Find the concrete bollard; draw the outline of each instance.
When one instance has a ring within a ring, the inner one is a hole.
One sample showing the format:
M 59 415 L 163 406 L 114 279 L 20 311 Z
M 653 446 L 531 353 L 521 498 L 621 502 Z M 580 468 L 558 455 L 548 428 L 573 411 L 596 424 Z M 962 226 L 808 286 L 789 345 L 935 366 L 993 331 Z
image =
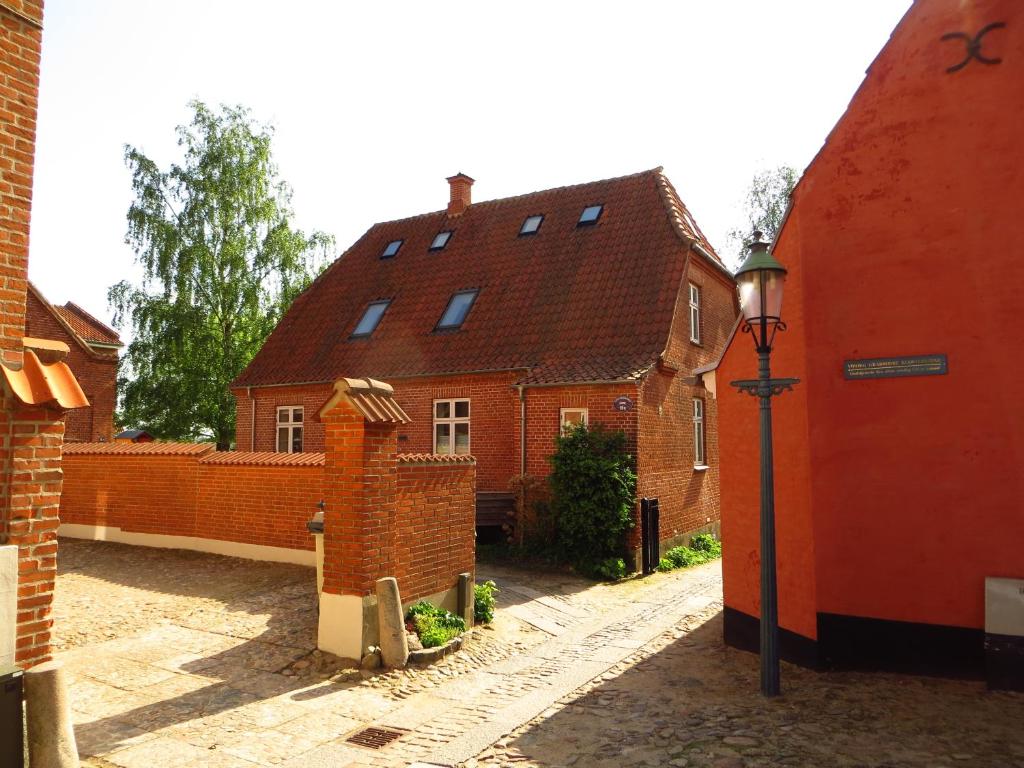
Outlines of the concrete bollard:
M 26 671 L 24 675 L 29 761 L 32 768 L 79 768 L 79 763 L 63 666 L 60 661 L 51 661 L 36 666 Z
M 376 584 L 377 604 L 381 654 L 384 665 L 393 668 L 405 668 L 409 653 L 401 601 L 397 581 L 393 576 L 377 580 Z

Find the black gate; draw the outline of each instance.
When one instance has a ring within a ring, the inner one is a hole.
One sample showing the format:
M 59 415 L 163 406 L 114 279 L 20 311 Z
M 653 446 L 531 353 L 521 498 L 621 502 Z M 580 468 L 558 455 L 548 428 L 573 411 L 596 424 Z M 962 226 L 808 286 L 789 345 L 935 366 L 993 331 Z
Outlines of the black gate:
M 659 502 L 657 498 L 642 498 L 641 503 L 642 565 L 643 574 L 653 573 L 657 568 L 660 558 L 660 517 Z

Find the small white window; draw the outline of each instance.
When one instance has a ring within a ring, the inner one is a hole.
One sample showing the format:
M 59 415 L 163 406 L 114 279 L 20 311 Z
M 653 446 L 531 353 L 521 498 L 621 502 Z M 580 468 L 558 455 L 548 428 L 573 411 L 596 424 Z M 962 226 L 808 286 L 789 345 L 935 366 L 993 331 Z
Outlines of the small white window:
M 303 406 L 282 406 L 277 408 L 277 451 L 285 453 L 297 453 L 303 451 Z
M 434 251 L 444 249 L 453 233 L 452 231 L 442 231 L 436 235 L 431 244 L 429 250 Z
M 381 259 L 394 257 L 397 254 L 403 243 L 403 240 L 396 240 L 388 243 L 381 255 Z
M 444 455 L 464 455 L 470 453 L 470 399 L 454 399 L 452 400 L 434 400 L 434 453 Z
M 588 425 L 588 408 L 560 408 L 560 429 L 562 434 L 566 435 L 574 428 L 580 425 Z
M 454 329 L 461 327 L 474 303 L 477 295 L 477 290 L 469 290 L 453 294 L 436 328 L 437 330 Z
M 520 230 L 519 235 L 524 235 L 535 234 L 539 229 L 544 218 L 544 215 L 534 215 L 526 218 L 523 223 Z
M 693 284 L 688 284 L 689 292 L 690 324 L 690 340 L 695 343 L 701 343 L 701 321 L 700 288 Z
M 693 400 L 693 424 L 694 446 L 694 467 L 706 467 L 705 435 L 704 418 L 704 401 L 695 397 Z

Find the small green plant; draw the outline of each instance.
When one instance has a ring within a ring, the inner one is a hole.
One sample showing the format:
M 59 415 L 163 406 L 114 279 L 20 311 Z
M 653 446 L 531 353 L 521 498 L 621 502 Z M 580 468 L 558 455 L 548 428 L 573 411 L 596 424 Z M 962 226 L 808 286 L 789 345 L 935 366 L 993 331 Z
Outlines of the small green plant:
M 426 601 L 419 601 L 409 608 L 406 615 L 407 622 L 411 623 L 425 649 L 442 645 L 466 631 L 466 625 L 463 619 Z
M 722 556 L 721 543 L 710 534 L 699 534 L 691 538 L 691 546 L 678 546 L 667 551 L 659 563 L 658 570 L 664 572 L 678 568 L 684 568 L 707 563 Z
M 476 584 L 474 592 L 474 618 L 477 623 L 487 624 L 493 620 L 496 600 L 494 596 L 500 592 L 494 582 L 489 580 L 481 584 Z
M 713 558 L 721 556 L 722 551 L 721 544 L 713 535 L 707 533 L 703 533 L 693 536 L 690 543 L 691 548 L 695 550 L 705 552 Z
M 627 571 L 625 559 L 618 557 L 607 557 L 602 560 L 585 560 L 577 564 L 577 570 L 592 579 L 600 579 L 607 582 L 616 582 L 621 579 L 625 579 Z

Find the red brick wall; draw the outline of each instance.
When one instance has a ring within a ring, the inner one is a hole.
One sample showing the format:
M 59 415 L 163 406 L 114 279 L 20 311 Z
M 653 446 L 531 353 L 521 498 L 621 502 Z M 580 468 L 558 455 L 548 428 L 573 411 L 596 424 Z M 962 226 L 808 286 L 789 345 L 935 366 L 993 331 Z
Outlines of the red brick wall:
M 30 212 L 34 159 L 43 9 L 42 0 L 6 0 L 5 4 L 30 20 L 26 21 L 10 13 L 0 13 L 0 58 L 4 65 L 3 86 L 0 90 L 0 349 L 5 360 L 20 362 L 25 319 Z
M 395 398 L 411 419 L 411 423 L 402 425 L 398 432 L 398 450 L 407 453 L 433 453 L 433 401 L 437 399 L 470 398 L 471 405 L 470 452 L 477 460 L 479 490 L 507 491 L 510 478 L 519 472 L 518 425 L 519 414 L 518 395 L 510 386 L 523 372 L 488 373 L 442 377 L 423 377 L 389 380 L 395 391 Z M 332 394 L 333 385 L 316 385 L 256 388 L 250 390 L 256 405 L 256 432 L 255 451 L 276 451 L 276 407 L 301 404 L 305 408 L 304 451 L 324 451 L 324 430 L 316 415 Z M 239 450 L 251 450 L 252 401 L 245 390 L 235 390 L 237 406 L 236 439 Z
M 85 349 L 54 316 L 52 312 L 30 291 L 27 298 L 26 335 L 39 338 L 62 341 L 68 345 L 70 350 L 66 362 L 71 369 L 87 397 L 91 407 L 72 410 L 66 414 L 65 441 L 86 442 L 112 439 L 114 432 L 113 420 L 116 403 L 116 382 L 118 359 L 116 353 L 99 353 Z
M 716 361 L 733 327 L 737 313 L 735 286 L 730 280 L 693 253 L 682 283 L 666 359 L 676 372 L 667 368 L 652 373 L 642 382 L 639 412 L 638 497 L 658 497 L 660 506 L 661 539 L 669 539 L 717 524 L 720 519 L 717 405 L 715 397 L 702 386 L 692 384 L 692 370 Z M 694 470 L 693 398 L 704 401 L 706 470 Z M 701 302 L 700 344 L 692 342 L 688 286 L 691 282 L 700 288 Z
M 63 428 L 59 412 L 45 409 L 21 407 L 5 400 L 4 421 L 10 431 L 4 440 L 3 459 L 10 462 L 3 489 L 8 506 L 6 512 L 6 543 L 19 546 L 19 588 L 16 662 L 25 668 L 50 658 L 51 609 L 56 569 L 57 537 L 61 497 L 61 448 Z
M 184 446 L 176 453 L 153 453 L 141 449 L 168 444 L 152 443 L 139 445 L 79 444 L 67 447 L 64 457 L 64 492 L 61 504 L 61 521 L 66 523 L 117 527 L 126 532 L 196 537 L 294 549 L 313 549 L 313 541 L 305 527 L 322 495 L 323 463 L 296 466 L 271 463 L 280 460 L 275 457 L 242 457 L 233 453 L 215 454 L 206 446 L 198 453 L 195 446 Z
M 473 573 L 475 568 L 475 466 L 467 461 L 453 462 L 430 456 L 415 457 L 399 456 L 395 512 L 395 574 L 403 601 L 412 601 L 453 587 L 453 575 L 465 572 Z

